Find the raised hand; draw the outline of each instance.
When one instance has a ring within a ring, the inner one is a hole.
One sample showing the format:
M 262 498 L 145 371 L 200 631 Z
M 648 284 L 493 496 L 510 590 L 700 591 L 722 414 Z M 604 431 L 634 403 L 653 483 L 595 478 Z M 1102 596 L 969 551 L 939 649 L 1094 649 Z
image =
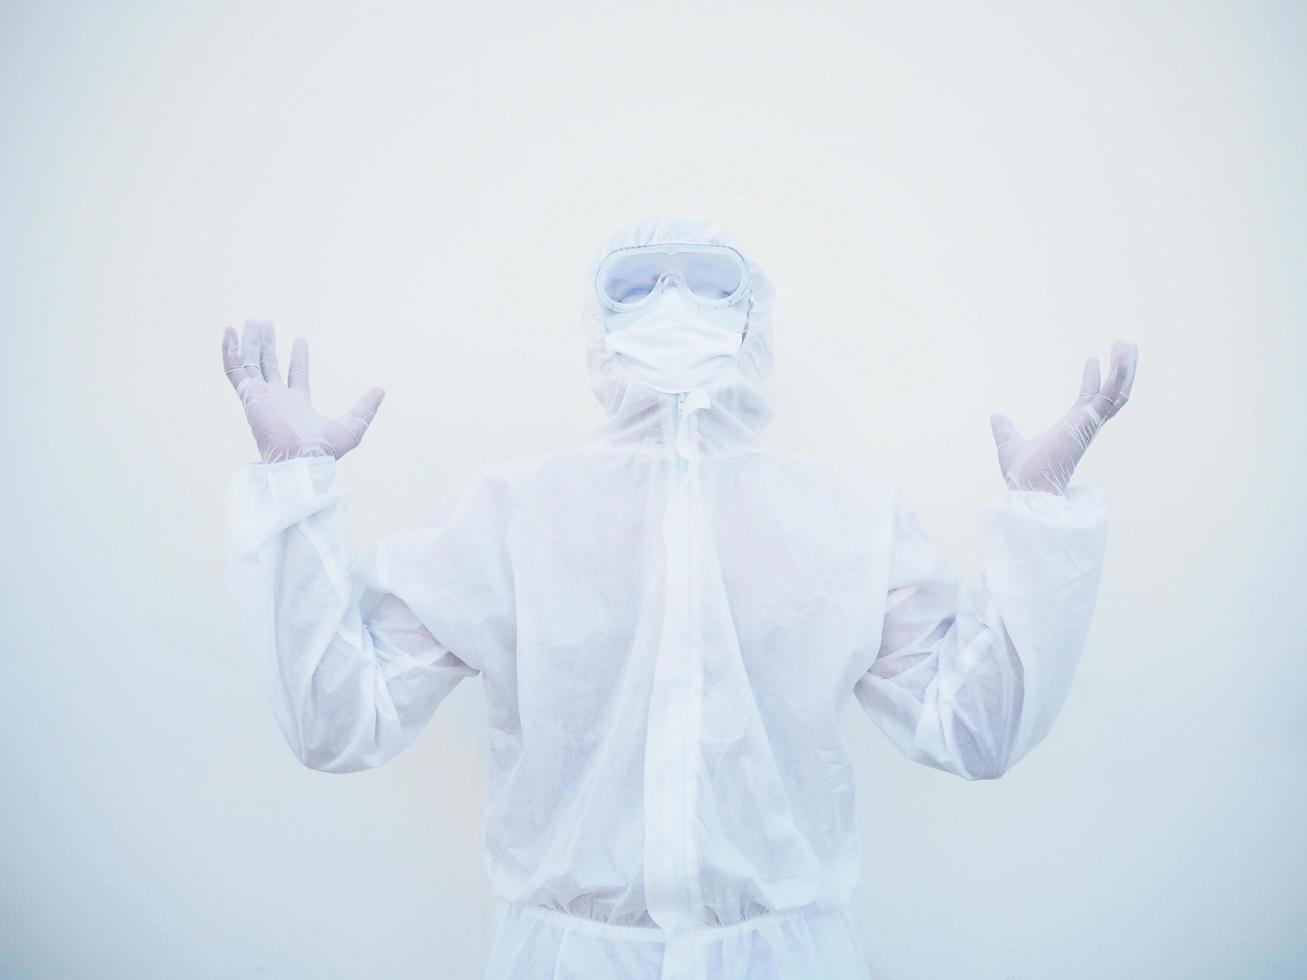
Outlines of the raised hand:
M 316 411 L 310 403 L 307 343 L 301 338 L 293 342 L 287 382 L 283 382 L 276 356 L 275 334 L 271 322 L 247 321 L 240 341 L 234 328 L 228 326 L 223 333 L 222 349 L 225 372 L 240 398 L 263 463 L 278 462 L 302 456 L 328 455 L 339 458 L 358 445 L 382 402 L 384 391 L 376 387 L 364 394 L 346 415 L 333 419 Z
M 1023 438 L 1007 415 L 995 414 L 990 420 L 1003 475 L 1010 489 L 1063 493 L 1070 482 L 1075 467 L 1102 425 L 1126 404 L 1132 389 L 1137 359 L 1137 349 L 1134 344 L 1118 341 L 1112 346 L 1111 366 L 1106 383 L 1100 386 L 1098 358 L 1091 356 L 1084 366 L 1080 392 L 1074 404 L 1058 422 L 1040 435 L 1030 439 Z

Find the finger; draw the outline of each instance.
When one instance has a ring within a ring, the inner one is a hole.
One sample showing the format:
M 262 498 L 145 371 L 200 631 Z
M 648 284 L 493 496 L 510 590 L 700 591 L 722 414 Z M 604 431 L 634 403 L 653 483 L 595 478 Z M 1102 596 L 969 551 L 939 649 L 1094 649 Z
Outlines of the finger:
M 1021 442 L 1022 438 L 1014 423 L 1005 415 L 998 413 L 991 416 L 991 428 L 996 445 L 1000 447 Z
M 1099 363 L 1097 357 L 1090 357 L 1086 361 L 1082 371 L 1081 384 L 1077 404 L 1089 401 L 1100 390 L 1100 380 Z
M 238 391 L 241 380 L 246 377 L 245 369 L 242 364 L 239 338 L 234 328 L 229 326 L 224 329 L 222 341 L 222 351 L 225 374 L 231 383 Z
M 306 398 L 310 396 L 309 383 L 309 366 L 307 342 L 302 338 L 296 338 L 293 344 L 288 370 L 288 386 L 293 389 L 302 391 Z
M 1113 349 L 1114 358 L 1119 348 L 1125 374 L 1121 391 L 1114 403 L 1113 412 L 1118 411 L 1129 399 L 1133 386 L 1138 356 L 1137 345 L 1123 341 L 1117 341 Z
M 241 342 L 241 353 L 242 365 L 247 378 L 257 381 L 263 381 L 263 376 L 259 361 L 261 345 L 261 326 L 258 321 L 247 320 L 244 326 Z
M 258 362 L 260 343 L 260 328 L 257 321 L 247 320 L 243 329 L 240 346 L 240 368 L 229 375 L 238 394 L 244 402 L 249 398 L 251 386 L 263 384 L 262 372 Z
M 264 380 L 269 383 L 279 385 L 284 385 L 276 355 L 276 348 L 275 331 L 271 322 L 263 321 L 261 325 L 260 334 L 260 352 L 259 357 L 261 374 Z
M 383 389 L 378 387 L 370 390 L 358 400 L 345 416 L 338 419 L 354 436 L 357 444 L 373 420 L 384 398 L 385 393 Z
M 1120 401 L 1129 372 L 1124 345 L 1118 343 L 1113 346 L 1111 357 L 1111 368 L 1106 381 L 1100 393 L 1106 409 L 1103 413 L 1105 418 L 1110 418 L 1123 402 Z

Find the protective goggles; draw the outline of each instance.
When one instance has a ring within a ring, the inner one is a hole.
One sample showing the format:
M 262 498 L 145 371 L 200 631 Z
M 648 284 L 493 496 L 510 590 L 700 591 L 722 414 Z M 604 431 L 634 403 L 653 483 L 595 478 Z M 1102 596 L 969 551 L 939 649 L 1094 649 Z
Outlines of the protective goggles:
M 693 301 L 706 307 L 727 307 L 735 304 L 748 293 L 750 282 L 747 263 L 739 251 L 726 245 L 662 242 L 653 244 L 620 248 L 611 252 L 602 260 L 596 273 L 595 288 L 599 300 L 613 312 L 626 312 L 640 309 L 651 304 L 672 280 L 678 282 Z

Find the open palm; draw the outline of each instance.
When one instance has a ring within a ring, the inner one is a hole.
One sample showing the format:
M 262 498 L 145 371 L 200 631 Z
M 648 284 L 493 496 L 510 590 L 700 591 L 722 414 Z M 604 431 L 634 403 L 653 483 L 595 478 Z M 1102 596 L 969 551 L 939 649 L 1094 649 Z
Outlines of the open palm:
M 275 335 L 271 322 L 246 321 L 242 338 L 238 340 L 235 328 L 227 327 L 223 334 L 222 352 L 226 375 L 239 395 L 263 462 L 278 462 L 302 456 L 327 455 L 339 458 L 358 445 L 382 402 L 384 391 L 377 387 L 366 392 L 346 415 L 332 419 L 314 409 L 310 401 L 307 343 L 301 338 L 293 343 L 287 381 L 283 381 L 277 361 Z
M 1137 347 L 1119 340 L 1112 348 L 1110 370 L 1106 383 L 1101 384 L 1097 357 L 1091 357 L 1084 366 L 1080 391 L 1072 406 L 1057 423 L 1041 434 L 1029 439 L 1023 438 L 1007 415 L 996 414 L 990 419 L 1001 469 L 1010 489 L 1063 493 L 1069 484 L 1076 465 L 1101 427 L 1125 405 L 1131 393 L 1137 360 Z

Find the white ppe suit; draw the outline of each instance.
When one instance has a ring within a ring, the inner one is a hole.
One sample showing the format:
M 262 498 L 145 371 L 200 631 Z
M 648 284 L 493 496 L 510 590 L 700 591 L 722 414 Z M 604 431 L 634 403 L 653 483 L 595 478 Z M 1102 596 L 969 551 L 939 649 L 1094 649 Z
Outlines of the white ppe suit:
M 1044 738 L 1066 697 L 1088 629 L 1104 552 L 1107 519 L 1098 490 L 1014 491 L 982 515 L 983 580 L 965 588 L 941 559 L 896 491 L 822 460 L 765 449 L 760 438 L 771 413 L 771 286 L 750 257 L 753 297 L 744 342 L 722 372 L 688 393 L 665 393 L 642 384 L 610 348 L 593 290 L 586 293 L 585 338 L 591 382 L 608 418 L 582 449 L 485 468 L 419 528 L 384 539 L 359 563 L 345 534 L 334 457 L 321 456 L 243 465 L 231 483 L 228 499 L 230 582 L 263 664 L 277 721 L 298 759 L 316 770 L 348 772 L 381 765 L 410 743 L 459 680 L 481 674 L 488 707 L 489 784 L 483 836 L 484 862 L 501 907 L 486 976 L 495 980 L 771 980 L 868 978 L 869 972 L 847 905 L 861 866 L 850 756 L 838 720 L 853 697 L 904 756 L 968 779 L 997 778 Z M 639 225 L 610 241 L 608 249 L 660 241 L 729 243 L 707 225 Z

